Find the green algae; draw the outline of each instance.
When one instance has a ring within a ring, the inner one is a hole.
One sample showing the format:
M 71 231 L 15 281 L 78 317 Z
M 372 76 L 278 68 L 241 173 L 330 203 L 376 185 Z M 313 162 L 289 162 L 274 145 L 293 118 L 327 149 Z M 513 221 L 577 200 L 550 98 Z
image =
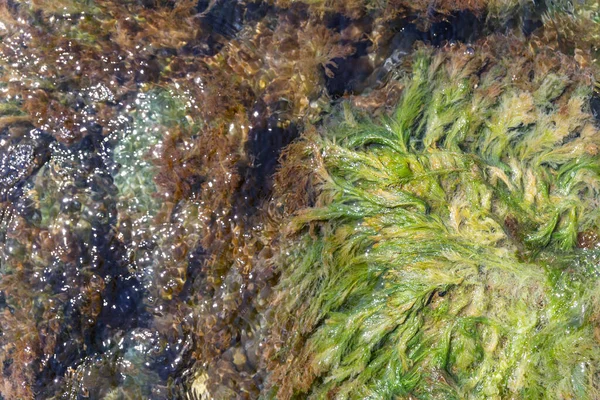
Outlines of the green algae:
M 536 77 L 527 91 L 512 79 L 519 68 L 501 62 L 485 65 L 458 52 L 417 53 L 396 112 L 377 121 L 350 112 L 326 125 L 321 135 L 307 138 L 320 192 L 314 207 L 302 209 L 292 218 L 280 258 L 281 280 L 277 287 L 275 324 L 290 332 L 281 343 L 272 384 L 277 398 L 468 398 L 597 398 L 600 348 L 598 333 L 598 251 L 577 249 L 577 241 L 583 231 L 599 232 L 597 201 L 600 180 L 597 153 L 600 137 L 585 107 L 589 91 L 560 73 Z
M 169 130 L 175 131 L 179 129 L 189 128 L 191 122 L 186 117 L 188 109 L 181 95 L 163 90 L 155 90 L 148 93 L 140 93 L 136 99 L 135 110 L 130 113 L 134 123 L 116 132 L 111 139 L 116 143 L 113 152 L 113 160 L 120 167 L 114 177 L 115 184 L 119 190 L 119 204 L 120 214 L 129 218 L 144 218 L 149 219 L 155 216 L 160 207 L 160 197 L 155 179 L 159 169 L 152 163 L 152 158 L 158 158 L 156 154 L 160 151 L 164 137 L 170 135 Z

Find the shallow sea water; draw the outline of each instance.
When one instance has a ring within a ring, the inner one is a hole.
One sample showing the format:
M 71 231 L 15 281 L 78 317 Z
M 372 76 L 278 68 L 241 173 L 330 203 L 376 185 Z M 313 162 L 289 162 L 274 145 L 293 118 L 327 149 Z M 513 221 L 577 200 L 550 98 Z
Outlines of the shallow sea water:
M 291 204 L 316 205 L 318 199 L 301 174 L 273 177 L 290 158 L 289 145 L 328 126 L 344 103 L 368 116 L 391 115 L 405 88 L 400 80 L 411 73 L 414 52 L 456 49 L 467 58 L 488 49 L 498 40 L 510 42 L 505 48 L 547 48 L 569 60 L 590 89 L 586 111 L 598 116 L 600 101 L 593 90 L 600 22 L 598 8 L 585 2 L 453 1 L 396 1 L 66 0 L 0 0 L 0 373 L 0 393 L 4 399 L 245 399 L 290 397 L 274 390 L 283 378 L 272 378 L 275 365 L 291 362 L 279 353 L 288 334 L 272 307 L 279 299 L 284 222 Z M 292 396 L 306 398 L 308 391 L 304 387 Z M 596 240 L 580 232 L 579 243 Z M 347 398 L 332 390 L 326 398 Z M 396 398 L 428 398 L 405 393 Z

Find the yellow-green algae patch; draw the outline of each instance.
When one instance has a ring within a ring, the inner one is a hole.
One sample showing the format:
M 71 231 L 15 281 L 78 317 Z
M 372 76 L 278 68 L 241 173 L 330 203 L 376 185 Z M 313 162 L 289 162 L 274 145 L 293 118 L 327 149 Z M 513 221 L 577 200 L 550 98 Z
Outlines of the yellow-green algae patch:
M 293 150 L 305 155 L 287 159 L 316 167 L 310 175 L 318 193 L 311 206 L 298 210 L 289 221 L 279 257 L 281 280 L 274 296 L 271 395 L 276 398 L 462 399 L 467 398 L 599 398 L 598 375 L 600 370 L 598 256 L 595 243 L 600 221 L 598 210 L 600 135 L 586 107 L 590 89 L 578 82 L 568 67 L 545 70 L 544 55 L 495 60 L 486 50 L 460 47 L 451 50 L 421 51 L 414 58 L 411 73 L 401 79 L 405 89 L 393 115 L 376 120 L 354 113 L 346 106 L 340 116 L 326 124 L 319 134 L 309 135 Z M 284 161 L 281 174 L 294 167 Z

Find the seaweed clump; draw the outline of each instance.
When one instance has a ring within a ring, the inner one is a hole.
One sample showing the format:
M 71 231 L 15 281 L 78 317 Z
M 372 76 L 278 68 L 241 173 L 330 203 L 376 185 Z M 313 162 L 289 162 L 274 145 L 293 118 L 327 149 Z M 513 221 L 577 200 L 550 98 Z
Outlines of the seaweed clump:
M 600 136 L 586 103 L 590 95 L 585 72 L 543 49 L 525 51 L 516 40 L 496 37 L 471 49 L 461 46 L 419 50 L 412 59 L 411 72 L 400 78 L 405 89 L 393 114 L 374 120 L 345 107 L 317 133 L 308 134 L 285 154 L 278 182 L 286 182 L 285 174 L 304 172 L 305 197 L 287 197 L 286 233 L 279 238 L 280 253 L 273 259 L 282 277 L 274 292 L 271 336 L 266 359 L 270 366 L 271 395 L 276 398 L 428 398 L 599 398 L 598 374 L 600 370 L 598 251 L 591 239 L 599 232 L 598 193 L 600 186 L 598 151 Z

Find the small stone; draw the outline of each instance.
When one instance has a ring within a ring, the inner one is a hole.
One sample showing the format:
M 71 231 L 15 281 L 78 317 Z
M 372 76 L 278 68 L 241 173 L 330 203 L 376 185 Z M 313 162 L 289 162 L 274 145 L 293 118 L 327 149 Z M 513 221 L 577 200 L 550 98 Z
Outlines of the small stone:
M 246 356 L 241 349 L 237 349 L 234 354 L 233 361 L 236 366 L 241 366 L 245 364 L 247 360 Z

